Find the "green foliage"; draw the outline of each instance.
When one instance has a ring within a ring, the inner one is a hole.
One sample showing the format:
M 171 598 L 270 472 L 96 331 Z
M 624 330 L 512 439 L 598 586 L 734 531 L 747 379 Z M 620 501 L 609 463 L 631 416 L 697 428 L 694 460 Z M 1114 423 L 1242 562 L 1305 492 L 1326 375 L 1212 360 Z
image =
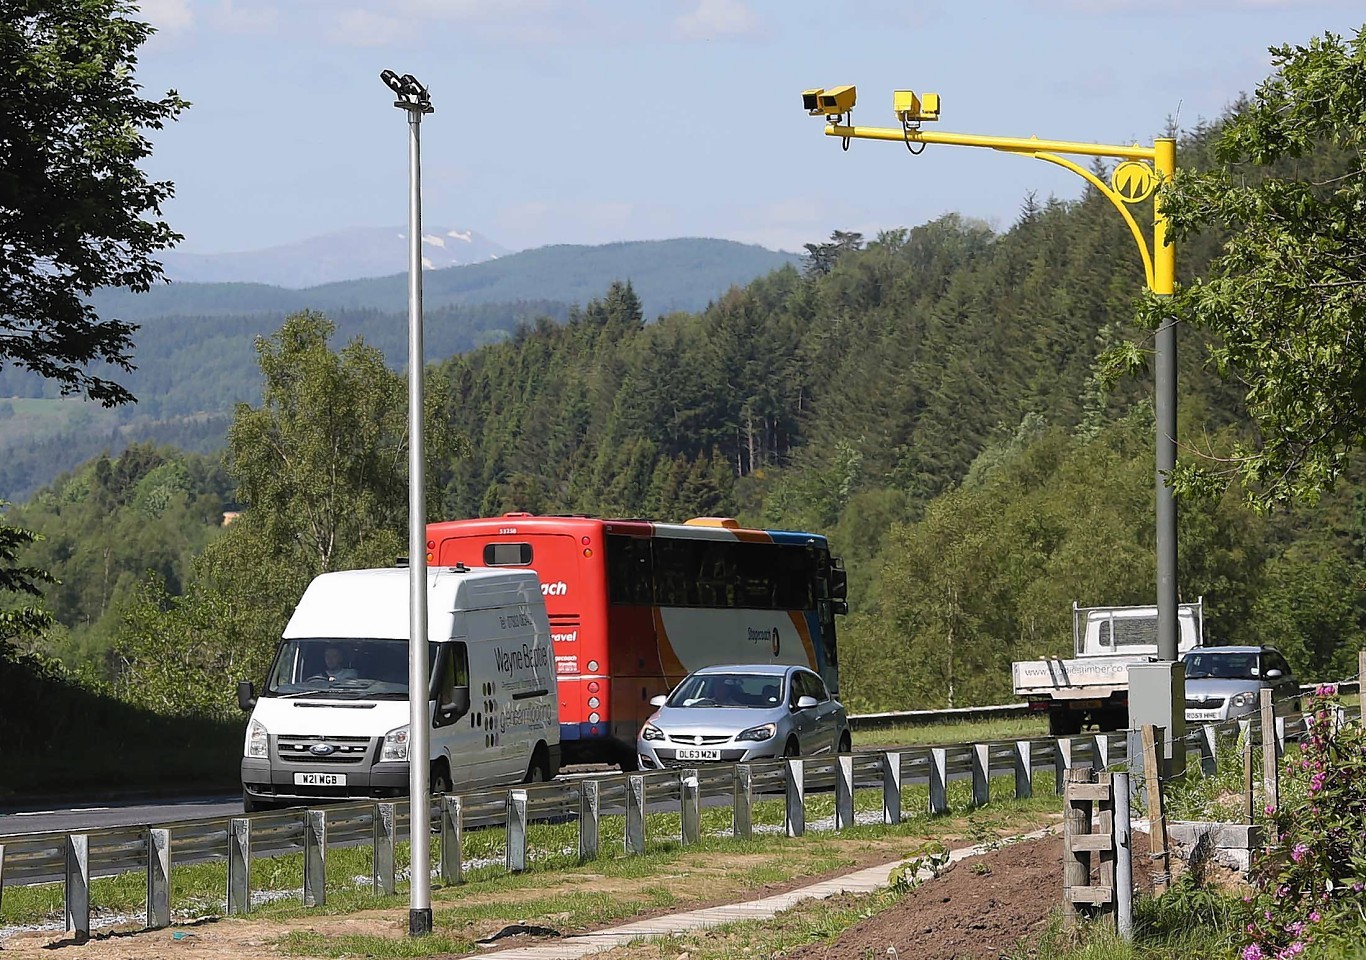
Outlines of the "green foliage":
M 1202 172 L 1183 169 L 1161 195 L 1171 221 L 1171 236 L 1179 241 L 1208 228 L 1227 238 L 1207 277 L 1185 285 L 1172 304 L 1150 297 L 1144 310 L 1148 326 L 1155 326 L 1170 307 L 1182 322 L 1211 332 L 1209 359 L 1220 374 L 1241 385 L 1257 438 L 1235 444 L 1226 457 L 1187 461 L 1174 477 L 1183 491 L 1207 492 L 1236 481 L 1258 508 L 1316 497 L 1333 484 L 1366 434 L 1366 417 L 1361 400 L 1366 373 L 1360 342 L 1366 310 L 1366 234 L 1361 213 L 1366 204 L 1366 140 L 1366 40 L 1360 32 L 1350 42 L 1329 33 L 1302 46 L 1273 47 L 1274 73 L 1224 126 L 1213 147 L 1218 165 Z
M 188 105 L 172 91 L 160 100 L 143 100 L 133 72 L 136 51 L 152 30 L 131 16 L 137 8 L 126 0 L 87 0 L 77 3 L 43 0 L 5 0 L 0 5 L 0 199 L 0 334 L 0 363 L 15 364 L 59 384 L 64 392 L 81 392 L 110 406 L 134 399 L 127 389 L 87 368 L 95 361 L 130 370 L 133 325 L 117 320 L 102 320 L 86 298 L 100 286 L 146 291 L 163 273 L 151 256 L 180 239 L 161 218 L 161 206 L 172 194 L 171 183 L 149 181 L 137 165 L 152 152 L 144 131 L 160 129 Z
M 1254 896 L 1246 907 L 1244 960 L 1302 955 L 1307 958 L 1346 956 L 1366 939 L 1366 920 L 1361 909 L 1366 878 L 1366 837 L 1361 828 L 1366 809 L 1366 733 L 1359 722 L 1337 726 L 1333 713 L 1339 705 L 1333 686 L 1322 686 L 1310 701 L 1307 716 L 1313 719 L 1310 735 L 1298 754 L 1287 759 L 1279 809 L 1266 808 L 1270 817 L 1271 847 L 1254 863 Z
M 4 515 L 7 504 L 0 500 L 0 596 L 8 595 L 29 599 L 42 596 L 42 584 L 52 584 L 56 580 L 45 570 L 39 567 L 20 565 L 17 560 L 20 551 L 42 538 L 31 531 L 5 522 Z M 50 615 L 26 601 L 19 606 L 8 608 L 0 607 L 0 663 L 12 657 L 20 641 L 40 632 L 50 624 Z

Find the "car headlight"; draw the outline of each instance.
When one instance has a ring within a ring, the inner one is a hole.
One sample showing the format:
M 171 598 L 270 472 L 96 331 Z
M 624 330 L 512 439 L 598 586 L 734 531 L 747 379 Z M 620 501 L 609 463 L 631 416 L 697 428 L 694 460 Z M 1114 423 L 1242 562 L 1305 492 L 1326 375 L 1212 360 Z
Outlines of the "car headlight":
M 1239 708 L 1249 706 L 1258 700 L 1257 691 L 1244 691 L 1233 696 L 1230 702 L 1233 707 Z
M 269 755 L 268 750 L 268 732 L 264 725 L 253 718 L 249 725 L 246 736 L 244 750 L 244 756 L 248 758 L 266 759 Z
M 742 731 L 734 738 L 738 741 L 762 741 L 770 739 L 776 734 L 776 725 L 772 723 L 752 727 Z
M 661 740 L 665 739 L 664 733 L 658 728 L 651 724 L 647 724 L 642 728 L 640 736 L 642 740 L 649 741 Z
M 409 757 L 408 747 L 409 743 L 409 726 L 405 725 L 394 729 L 385 734 L 380 759 L 382 761 L 406 761 Z

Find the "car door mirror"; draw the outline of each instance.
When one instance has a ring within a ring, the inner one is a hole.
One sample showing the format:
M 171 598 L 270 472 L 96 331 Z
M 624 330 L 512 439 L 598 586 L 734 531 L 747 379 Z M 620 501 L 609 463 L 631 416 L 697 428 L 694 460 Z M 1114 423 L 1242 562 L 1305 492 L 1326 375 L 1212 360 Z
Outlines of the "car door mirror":
M 810 709 L 818 705 L 816 698 L 807 695 L 799 697 L 796 703 L 796 710 Z
M 651 698 L 649 702 L 651 706 L 658 707 L 663 707 L 667 700 L 667 695 L 658 695 Z
M 257 699 L 252 681 L 239 681 L 237 693 L 238 695 L 238 704 L 241 709 L 245 711 L 251 711 L 257 703 Z
M 1281 670 L 1274 668 L 1266 670 L 1265 675 L 1266 679 L 1273 680 L 1280 679 L 1283 675 Z

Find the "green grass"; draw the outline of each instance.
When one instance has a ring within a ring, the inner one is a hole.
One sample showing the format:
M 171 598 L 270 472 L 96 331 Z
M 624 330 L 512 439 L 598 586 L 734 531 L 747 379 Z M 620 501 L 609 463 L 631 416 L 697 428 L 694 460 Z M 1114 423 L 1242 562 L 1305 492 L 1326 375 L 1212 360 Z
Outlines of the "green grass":
M 854 730 L 852 735 L 854 749 L 861 749 L 897 745 L 937 745 L 1038 738 L 1048 736 L 1047 717 L 1027 717 L 971 721 L 965 720 L 923 725 L 900 726 L 874 730 Z

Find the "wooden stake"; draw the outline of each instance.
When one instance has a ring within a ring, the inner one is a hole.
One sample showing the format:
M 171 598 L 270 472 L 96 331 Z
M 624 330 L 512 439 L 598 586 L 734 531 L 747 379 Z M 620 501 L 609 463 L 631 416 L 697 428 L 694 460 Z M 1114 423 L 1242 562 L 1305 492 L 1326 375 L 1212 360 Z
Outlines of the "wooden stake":
M 1150 858 L 1160 867 L 1153 877 L 1154 891 L 1159 894 L 1166 890 L 1170 880 L 1166 823 L 1163 805 L 1163 791 L 1160 774 L 1164 744 L 1165 729 L 1148 723 L 1141 728 L 1144 772 L 1149 811 L 1150 831 Z

